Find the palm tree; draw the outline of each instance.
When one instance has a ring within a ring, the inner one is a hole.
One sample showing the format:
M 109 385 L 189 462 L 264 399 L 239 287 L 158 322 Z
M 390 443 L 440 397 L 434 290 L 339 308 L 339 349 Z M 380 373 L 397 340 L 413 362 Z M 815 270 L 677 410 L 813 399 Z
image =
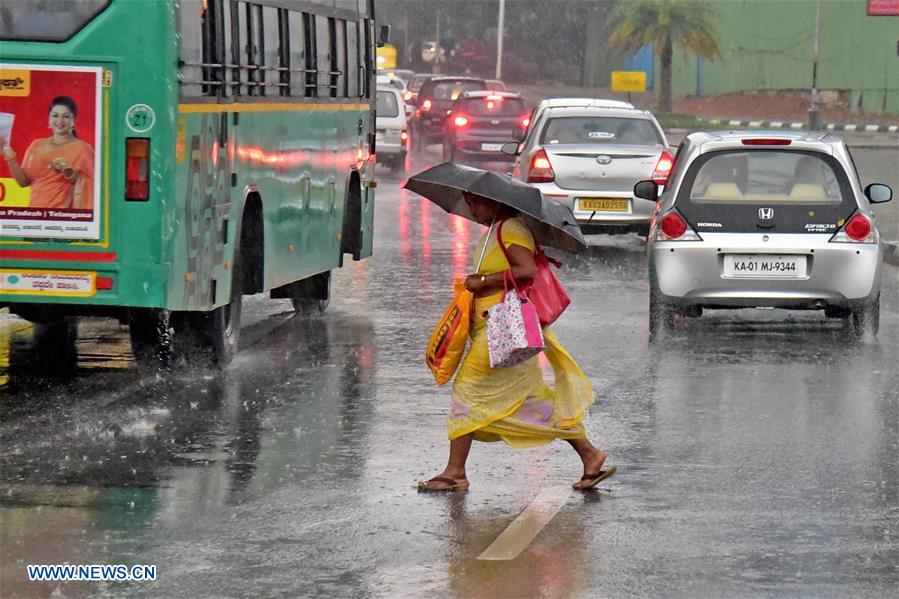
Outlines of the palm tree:
M 673 49 L 675 45 L 685 51 L 691 51 L 711 60 L 720 57 L 717 26 L 715 22 L 716 15 L 710 3 L 700 0 L 630 0 L 619 3 L 612 15 L 612 23 L 615 28 L 609 40 L 611 46 L 635 53 L 646 45 L 652 44 L 661 64 L 659 107 L 660 112 L 671 112 L 671 85 Z

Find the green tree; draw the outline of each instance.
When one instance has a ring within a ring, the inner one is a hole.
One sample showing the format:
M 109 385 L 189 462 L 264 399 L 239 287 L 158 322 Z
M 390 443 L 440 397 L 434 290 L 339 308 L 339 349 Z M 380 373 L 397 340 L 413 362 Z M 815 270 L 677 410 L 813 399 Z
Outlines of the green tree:
M 659 112 L 672 112 L 672 95 L 671 91 L 673 50 L 676 46 L 687 52 L 691 51 L 711 60 L 720 57 L 720 53 L 715 11 L 709 3 L 702 0 L 634 0 L 619 3 L 612 15 L 614 30 L 609 41 L 611 46 L 632 52 L 636 52 L 651 43 L 661 65 L 659 103 Z

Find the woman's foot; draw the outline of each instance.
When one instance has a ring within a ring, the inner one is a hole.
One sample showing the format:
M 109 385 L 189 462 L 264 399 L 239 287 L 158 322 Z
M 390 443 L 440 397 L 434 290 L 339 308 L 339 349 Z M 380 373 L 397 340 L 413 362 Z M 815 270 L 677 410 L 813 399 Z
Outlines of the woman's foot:
M 421 491 L 449 491 L 464 490 L 468 488 L 469 484 L 464 471 L 460 472 L 444 470 L 438 476 L 426 481 L 420 481 L 416 487 Z
M 588 456 L 582 458 L 584 469 L 584 473 L 581 480 L 572 485 L 574 489 L 582 490 L 592 488 L 601 481 L 611 476 L 617 471 L 617 467 L 614 466 L 606 470 L 601 469 L 608 455 L 602 450 L 597 450 Z
M 467 490 L 469 486 L 469 482 L 465 479 L 454 479 L 446 477 L 442 477 L 438 476 L 426 481 L 420 481 L 417 486 L 419 491 L 450 491 Z

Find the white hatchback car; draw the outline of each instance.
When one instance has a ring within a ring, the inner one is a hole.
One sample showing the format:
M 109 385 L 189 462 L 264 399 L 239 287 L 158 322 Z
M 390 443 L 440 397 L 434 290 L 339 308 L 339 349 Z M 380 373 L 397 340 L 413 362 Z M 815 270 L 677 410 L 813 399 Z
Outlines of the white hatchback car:
M 377 90 L 376 117 L 376 154 L 378 163 L 387 166 L 395 173 L 404 170 L 408 144 L 407 109 L 400 90 L 392 85 L 378 85 Z
M 508 143 L 503 146 L 503 153 L 519 154 L 520 158 L 513 169 L 513 175 L 541 190 L 548 199 L 568 205 L 584 233 L 647 233 L 655 203 L 633 196 L 634 184 L 643 179 L 653 179 L 661 182 L 667 175 L 673 161 L 664 131 L 650 112 L 625 105 L 619 106 L 569 106 L 545 108 L 522 145 Z
M 686 137 L 678 150 L 670 179 L 656 206 L 648 242 L 650 291 L 649 320 L 650 336 L 673 325 L 673 315 L 700 316 L 704 308 L 770 308 L 823 310 L 826 316 L 851 320 L 855 333 L 878 332 L 883 251 L 870 204 L 890 201 L 893 192 L 887 185 L 873 183 L 863 189 L 849 152 L 841 139 L 829 134 L 731 131 L 692 133 Z M 635 185 L 634 194 L 649 201 L 656 199 L 657 185 L 648 179 Z

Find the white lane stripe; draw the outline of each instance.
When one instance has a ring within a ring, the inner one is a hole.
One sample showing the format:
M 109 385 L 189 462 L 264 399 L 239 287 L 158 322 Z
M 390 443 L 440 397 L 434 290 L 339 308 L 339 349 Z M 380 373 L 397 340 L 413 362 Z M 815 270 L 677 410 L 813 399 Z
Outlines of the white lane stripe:
M 742 122 L 743 121 L 735 120 L 729 120 L 728 125 L 732 127 L 737 127 L 741 126 Z
M 865 127 L 865 131 L 871 132 L 875 132 L 879 129 L 879 125 L 866 125 Z
M 783 124 L 783 122 L 779 121 L 772 121 L 769 123 L 769 127 L 774 128 L 782 128 Z
M 478 556 L 477 560 L 513 560 L 528 546 L 539 533 L 553 518 L 567 501 L 572 493 L 571 489 L 550 488 L 542 490 L 530 505 L 499 535 L 495 541 Z
M 895 132 L 899 131 L 899 125 L 892 125 L 894 126 L 889 126 L 888 131 L 891 132 Z
M 793 129 L 800 129 L 804 128 L 804 123 L 800 122 L 794 122 L 790 124 L 790 128 Z
M 751 128 L 758 128 L 762 127 L 763 123 L 763 121 L 750 121 L 747 125 Z

